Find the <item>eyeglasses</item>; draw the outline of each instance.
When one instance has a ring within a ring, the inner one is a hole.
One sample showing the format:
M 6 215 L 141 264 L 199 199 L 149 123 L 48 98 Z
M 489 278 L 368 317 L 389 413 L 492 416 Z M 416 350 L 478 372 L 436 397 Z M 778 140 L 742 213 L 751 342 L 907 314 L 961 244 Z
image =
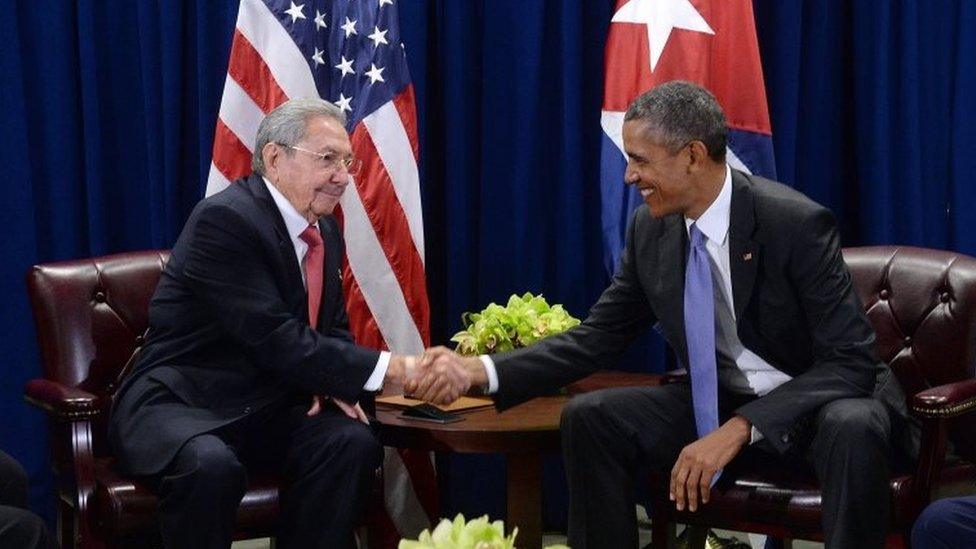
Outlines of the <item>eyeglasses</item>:
M 352 156 L 347 157 L 343 157 L 332 151 L 324 153 L 320 153 L 291 145 L 282 144 L 278 143 L 283 147 L 302 152 L 318 157 L 325 163 L 327 167 L 335 171 L 339 171 L 341 169 L 345 169 L 349 175 L 357 175 L 362 167 L 362 161 Z

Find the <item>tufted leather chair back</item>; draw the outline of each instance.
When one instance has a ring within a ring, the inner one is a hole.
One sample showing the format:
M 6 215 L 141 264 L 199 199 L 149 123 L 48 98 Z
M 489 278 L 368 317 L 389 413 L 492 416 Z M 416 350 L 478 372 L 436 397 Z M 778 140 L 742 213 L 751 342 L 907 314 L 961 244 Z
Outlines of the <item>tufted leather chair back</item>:
M 908 247 L 879 246 L 843 249 L 844 258 L 852 274 L 854 286 L 877 333 L 876 352 L 894 371 L 909 396 L 930 387 L 974 377 L 976 362 L 976 259 L 954 252 Z M 966 435 L 966 429 L 950 429 L 950 437 L 961 454 L 976 456 L 976 440 Z
M 28 291 L 34 315 L 42 360 L 44 377 L 71 387 L 77 387 L 100 397 L 100 407 L 106 412 L 119 381 L 135 350 L 140 346 L 148 324 L 148 305 L 169 255 L 169 251 L 141 251 L 94 258 L 51 263 L 32 267 L 27 276 Z M 104 437 L 103 418 L 93 433 L 97 455 Z

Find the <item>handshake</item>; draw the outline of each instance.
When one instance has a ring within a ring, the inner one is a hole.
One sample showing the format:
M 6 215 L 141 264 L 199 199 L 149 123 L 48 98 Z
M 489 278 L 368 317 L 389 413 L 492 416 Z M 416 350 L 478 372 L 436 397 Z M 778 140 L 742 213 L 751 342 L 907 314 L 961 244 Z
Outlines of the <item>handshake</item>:
M 479 357 L 466 357 L 459 355 L 445 347 L 440 346 L 427 349 L 422 356 L 402 355 L 392 355 L 383 386 L 395 390 L 402 388 L 404 394 L 429 402 L 442 405 L 450 404 L 466 393 L 473 387 L 486 389 L 488 385 L 487 374 Z

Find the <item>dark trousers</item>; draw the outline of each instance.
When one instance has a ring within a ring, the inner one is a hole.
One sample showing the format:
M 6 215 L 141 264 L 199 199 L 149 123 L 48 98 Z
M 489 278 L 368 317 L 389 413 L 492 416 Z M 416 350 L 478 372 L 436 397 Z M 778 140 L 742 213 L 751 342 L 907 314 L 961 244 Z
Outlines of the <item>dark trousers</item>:
M 976 496 L 969 496 L 939 500 L 931 504 L 925 509 L 916 522 L 912 531 L 912 549 L 966 549 L 976 548 Z
M 58 547 L 40 517 L 27 510 L 28 494 L 28 477 L 22 466 L 16 460 L 0 450 L 0 547 L 31 549 L 37 548 L 50 549 Z
M 192 438 L 155 480 L 160 498 L 159 515 L 164 545 L 171 548 L 227 548 L 231 545 L 236 510 L 246 490 L 248 470 L 267 468 L 280 472 L 284 479 L 277 546 L 284 548 L 341 548 L 354 546 L 353 532 L 365 507 L 376 469 L 382 460 L 382 447 L 369 427 L 347 417 L 330 404 L 314 418 L 305 415 L 309 403 L 270 406 L 228 427 Z
M 637 547 L 635 487 L 646 478 L 637 474 L 649 469 L 669 474 L 682 448 L 696 439 L 689 384 L 678 383 L 663 386 L 608 389 L 574 397 L 564 409 L 561 421 L 562 444 L 570 491 L 568 544 L 575 549 Z M 890 421 L 887 410 L 873 398 L 839 400 L 824 406 L 816 416 L 807 456 L 822 486 L 823 524 L 827 548 L 870 548 L 883 546 L 889 507 L 887 460 L 889 456 Z M 773 450 L 770 445 L 757 442 L 749 451 Z

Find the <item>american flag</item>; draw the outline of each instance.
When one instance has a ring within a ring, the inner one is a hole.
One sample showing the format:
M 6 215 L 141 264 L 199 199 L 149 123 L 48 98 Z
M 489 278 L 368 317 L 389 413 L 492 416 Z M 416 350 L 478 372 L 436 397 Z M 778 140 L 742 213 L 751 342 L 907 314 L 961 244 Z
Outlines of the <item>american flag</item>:
M 349 185 L 340 202 L 347 252 L 343 280 L 351 328 L 359 344 L 400 353 L 420 354 L 429 342 L 429 308 L 425 284 L 423 227 L 417 158 L 418 148 L 415 103 L 394 0 L 304 0 L 300 2 L 275 0 L 241 0 L 217 124 L 207 195 L 216 193 L 250 172 L 250 160 L 258 125 L 266 113 L 291 97 L 321 97 L 339 106 L 346 113 L 354 154 L 365 163 L 353 186 Z M 416 536 L 436 514 L 436 487 L 430 455 L 388 450 L 384 462 L 384 500 L 388 518 L 402 536 Z
M 622 141 L 623 117 L 629 105 L 637 96 L 658 84 L 678 79 L 695 82 L 707 88 L 715 95 L 725 112 L 729 128 L 727 162 L 733 168 L 775 179 L 771 130 L 751 0 L 618 0 L 606 41 L 604 100 L 601 119 L 603 131 L 601 157 L 602 216 L 605 266 L 611 274 L 617 266 L 623 248 L 626 225 L 631 213 L 643 202 L 635 187 L 622 184 L 626 162 Z

